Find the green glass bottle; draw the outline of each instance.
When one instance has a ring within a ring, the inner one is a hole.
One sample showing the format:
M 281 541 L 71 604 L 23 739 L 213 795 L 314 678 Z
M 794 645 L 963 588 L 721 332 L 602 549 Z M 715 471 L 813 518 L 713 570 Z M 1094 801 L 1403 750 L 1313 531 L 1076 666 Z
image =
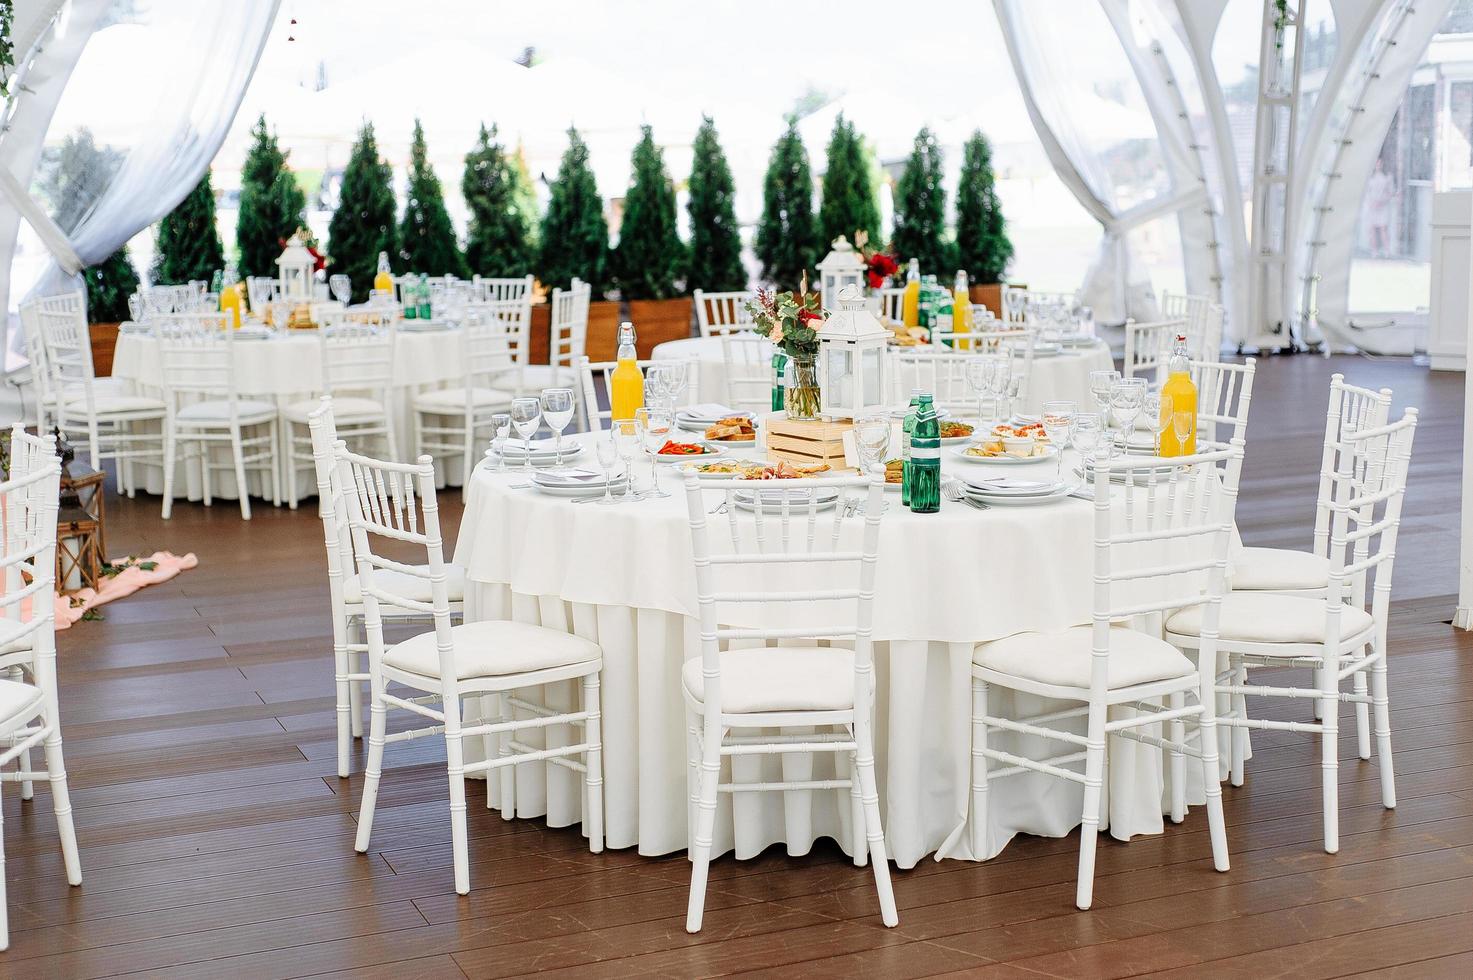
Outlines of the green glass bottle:
M 901 485 L 902 505 L 908 506 L 910 501 L 910 461 L 912 433 L 915 425 L 920 396 L 920 392 L 915 390 L 910 401 L 908 410 L 903 420 L 901 453 L 902 463 L 902 480 Z
M 410 275 L 403 281 L 400 291 L 400 296 L 403 318 L 407 320 L 418 319 L 418 279 Z
M 772 358 L 773 379 L 771 393 L 771 411 L 776 412 L 784 411 L 785 405 L 784 388 L 788 356 L 781 348 L 774 350 Z
M 940 445 L 939 424 L 931 394 L 921 394 L 911 438 L 909 469 L 909 506 L 913 513 L 934 513 L 940 510 Z
M 418 318 L 422 320 L 431 320 L 433 316 L 431 304 L 431 294 L 426 275 L 422 273 L 419 278 L 418 291 Z
M 950 293 L 938 286 L 935 293 L 935 320 L 933 329 L 946 339 L 946 346 L 951 347 L 955 346 L 953 337 L 954 325 L 954 301 Z

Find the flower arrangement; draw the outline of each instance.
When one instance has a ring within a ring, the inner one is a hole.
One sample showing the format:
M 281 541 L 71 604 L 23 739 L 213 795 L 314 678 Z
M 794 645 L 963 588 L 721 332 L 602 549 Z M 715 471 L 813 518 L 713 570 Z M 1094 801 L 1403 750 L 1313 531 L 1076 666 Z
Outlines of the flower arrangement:
M 812 358 L 818 354 L 818 331 L 826 316 L 817 293 L 808 291 L 806 274 L 798 292 L 786 291 L 776 293 L 760 288 L 754 300 L 748 302 L 745 308 L 752 319 L 754 331 L 781 348 L 790 356 L 797 358 Z
M 888 280 L 898 272 L 898 260 L 890 252 L 868 248 L 868 233 L 861 229 L 855 232 L 856 247 L 866 265 L 866 283 L 872 289 L 882 289 Z

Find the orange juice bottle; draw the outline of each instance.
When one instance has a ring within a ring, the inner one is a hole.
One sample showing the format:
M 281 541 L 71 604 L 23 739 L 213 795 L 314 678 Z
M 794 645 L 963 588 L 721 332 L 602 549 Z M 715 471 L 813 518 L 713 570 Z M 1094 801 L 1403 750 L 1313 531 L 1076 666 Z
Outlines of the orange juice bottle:
M 627 321 L 620 324 L 618 338 L 617 364 L 609 379 L 609 397 L 613 420 L 633 419 L 637 410 L 644 405 L 644 381 L 636 360 L 635 335 L 633 324 Z
M 391 297 L 394 293 L 394 280 L 389 265 L 387 252 L 379 252 L 377 271 L 373 281 L 373 289 L 384 291 Z
M 970 350 L 972 345 L 970 337 L 973 327 L 968 277 L 965 270 L 958 270 L 954 281 L 953 302 L 953 319 L 954 347 L 959 350 Z
M 906 283 L 902 297 L 901 319 L 905 327 L 916 327 L 919 323 L 919 298 L 921 282 L 918 258 L 910 258 L 906 276 Z
M 241 307 L 242 303 L 240 283 L 233 283 L 224 287 L 220 294 L 220 311 L 232 314 L 231 327 L 238 329 L 241 324 Z
M 1178 335 L 1168 363 L 1168 374 L 1161 391 L 1163 397 L 1161 427 L 1161 456 L 1168 457 L 1193 455 L 1196 449 L 1197 388 L 1190 375 L 1190 361 L 1184 335 Z M 1176 434 L 1175 416 L 1181 413 L 1188 413 L 1190 421 L 1186 437 L 1182 439 Z M 1169 409 L 1166 402 L 1167 397 L 1170 401 Z

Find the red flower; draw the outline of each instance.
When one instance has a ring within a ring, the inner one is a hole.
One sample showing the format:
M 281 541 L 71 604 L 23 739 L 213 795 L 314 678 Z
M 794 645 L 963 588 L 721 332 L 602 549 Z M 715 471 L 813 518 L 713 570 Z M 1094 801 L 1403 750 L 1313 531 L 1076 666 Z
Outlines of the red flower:
M 805 308 L 799 310 L 797 317 L 800 323 L 805 324 L 815 321 L 822 321 L 823 317 L 821 313 L 817 311 Z

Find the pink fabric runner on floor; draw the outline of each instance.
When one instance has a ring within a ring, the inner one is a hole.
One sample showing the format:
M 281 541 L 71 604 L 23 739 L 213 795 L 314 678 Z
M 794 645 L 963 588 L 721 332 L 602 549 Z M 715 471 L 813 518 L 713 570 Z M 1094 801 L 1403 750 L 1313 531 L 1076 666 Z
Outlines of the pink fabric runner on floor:
M 55 599 L 55 629 L 60 630 L 67 629 L 89 610 L 112 601 L 132 594 L 142 588 L 167 581 L 175 577 L 182 571 L 196 567 L 199 559 L 192 553 L 181 556 L 162 551 L 146 557 L 141 556 L 136 559 L 116 559 L 111 564 L 120 564 L 124 561 L 132 561 L 131 565 L 115 575 L 104 578 L 100 589 L 82 589 L 68 596 L 57 595 Z M 152 563 L 156 566 L 151 571 L 138 567 L 144 563 Z

